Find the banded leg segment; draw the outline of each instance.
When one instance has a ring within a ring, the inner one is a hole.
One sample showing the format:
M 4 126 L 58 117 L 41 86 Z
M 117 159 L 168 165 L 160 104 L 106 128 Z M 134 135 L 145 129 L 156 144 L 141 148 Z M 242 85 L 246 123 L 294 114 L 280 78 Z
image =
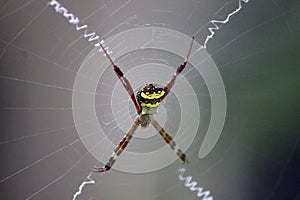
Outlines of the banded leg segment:
M 193 44 L 194 40 L 194 36 L 193 35 L 192 40 L 189 47 L 188 52 L 184 61 L 177 69 L 175 73 L 173 75 L 171 79 L 166 85 L 164 88 L 165 93 L 164 98 L 168 95 L 171 89 L 175 83 L 177 76 L 183 71 L 187 64 L 188 60 L 189 59 Z
M 122 139 L 117 146 L 111 156 L 109 160 L 105 166 L 101 167 L 100 168 L 96 167 L 92 170 L 95 172 L 104 172 L 110 170 L 113 165 L 118 157 L 123 151 L 126 147 L 132 137 L 139 125 L 140 124 L 139 117 L 137 117 L 134 121 L 129 130 Z
M 141 110 L 140 106 L 137 101 L 131 85 L 119 67 L 113 63 L 114 66 L 114 70 L 116 74 L 120 80 L 122 84 L 127 91 L 131 98 L 133 103 L 134 103 L 137 113 L 138 114 L 142 113 L 141 112 Z
M 110 56 L 107 52 L 103 45 L 100 42 L 99 44 L 108 59 L 113 66 L 114 66 L 114 70 L 117 76 L 120 80 L 122 84 L 127 91 L 131 98 L 135 106 L 138 115 L 139 114 L 141 113 L 141 109 L 140 106 L 137 101 L 135 96 L 131 85 L 127 79 L 124 74 L 121 70 L 114 62 Z
M 187 158 L 186 157 L 185 153 L 178 147 L 173 139 L 165 130 L 152 115 L 151 117 L 151 123 L 164 139 L 166 143 L 168 143 L 170 146 L 180 158 L 184 163 L 188 163 L 189 162 Z

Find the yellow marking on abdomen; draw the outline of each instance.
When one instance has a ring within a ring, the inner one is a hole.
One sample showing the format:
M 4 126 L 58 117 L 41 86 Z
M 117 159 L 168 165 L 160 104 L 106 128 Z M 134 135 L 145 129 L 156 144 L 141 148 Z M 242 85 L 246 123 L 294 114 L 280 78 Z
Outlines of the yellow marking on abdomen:
M 159 93 L 147 94 L 143 92 L 141 92 L 141 96 L 146 99 L 158 99 L 162 97 L 165 93 L 163 90 Z
M 158 102 L 154 104 L 148 103 L 143 103 L 142 101 L 141 105 L 145 107 L 148 107 L 153 108 L 158 107 L 161 103 L 162 102 Z

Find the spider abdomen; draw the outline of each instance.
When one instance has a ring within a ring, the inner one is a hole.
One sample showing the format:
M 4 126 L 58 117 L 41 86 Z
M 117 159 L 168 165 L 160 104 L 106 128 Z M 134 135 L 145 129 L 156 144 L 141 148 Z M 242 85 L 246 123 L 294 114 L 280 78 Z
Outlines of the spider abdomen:
M 142 111 L 142 114 L 148 114 L 148 115 L 157 113 L 157 109 L 158 107 L 161 103 L 164 98 L 165 94 L 165 93 L 164 89 L 156 84 L 150 83 L 148 84 L 146 84 L 142 89 L 138 91 L 136 96 L 138 102 L 141 107 Z

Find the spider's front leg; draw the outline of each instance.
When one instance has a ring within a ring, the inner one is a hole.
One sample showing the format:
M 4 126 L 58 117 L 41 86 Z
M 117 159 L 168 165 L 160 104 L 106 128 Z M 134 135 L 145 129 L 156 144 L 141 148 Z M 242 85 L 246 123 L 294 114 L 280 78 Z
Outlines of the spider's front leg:
M 141 113 L 141 109 L 140 106 L 137 101 L 135 96 L 131 85 L 128 80 L 123 73 L 119 67 L 113 63 L 114 67 L 114 70 L 116 74 L 120 80 L 123 86 L 127 91 L 130 97 L 136 108 L 137 114 L 140 114 Z
M 141 109 L 140 106 L 137 101 L 135 96 L 131 85 L 127 78 L 125 76 L 121 69 L 115 64 L 113 60 L 108 53 L 102 44 L 103 43 L 99 43 L 100 46 L 108 59 L 113 66 L 114 68 L 114 70 L 117 76 L 121 82 L 123 86 L 126 90 L 131 98 L 131 99 L 135 106 L 138 115 L 139 114 L 141 113 Z
M 151 123 L 164 139 L 170 146 L 180 158 L 184 163 L 188 163 L 189 162 L 187 158 L 186 157 L 185 153 L 178 147 L 173 139 L 165 130 L 152 115 L 151 117 Z
M 117 147 L 115 149 L 106 165 L 102 167 L 94 167 L 93 171 L 96 172 L 104 172 L 110 170 L 112 166 L 115 162 L 118 157 L 126 147 L 133 135 L 138 127 L 140 123 L 139 116 L 134 120 L 134 121 L 131 126 L 127 133 L 126 134 L 119 143 Z
M 171 89 L 175 83 L 177 76 L 183 71 L 187 64 L 192 48 L 194 40 L 194 37 L 192 37 L 192 40 L 189 47 L 188 52 L 185 59 L 184 58 L 184 62 L 178 67 L 176 71 L 173 75 L 171 79 L 166 85 L 164 88 L 165 93 L 164 98 L 168 95 Z

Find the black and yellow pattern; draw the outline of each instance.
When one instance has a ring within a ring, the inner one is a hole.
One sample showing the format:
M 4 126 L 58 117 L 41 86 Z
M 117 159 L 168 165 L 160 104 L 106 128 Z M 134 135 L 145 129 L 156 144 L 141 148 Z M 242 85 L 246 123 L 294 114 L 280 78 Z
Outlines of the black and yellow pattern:
M 148 83 L 150 84 L 146 84 L 142 89 L 137 92 L 137 100 L 139 104 L 142 108 L 142 114 L 153 114 L 157 112 L 157 108 L 161 103 L 165 96 L 165 92 L 163 88 L 157 85 L 158 84 Z

